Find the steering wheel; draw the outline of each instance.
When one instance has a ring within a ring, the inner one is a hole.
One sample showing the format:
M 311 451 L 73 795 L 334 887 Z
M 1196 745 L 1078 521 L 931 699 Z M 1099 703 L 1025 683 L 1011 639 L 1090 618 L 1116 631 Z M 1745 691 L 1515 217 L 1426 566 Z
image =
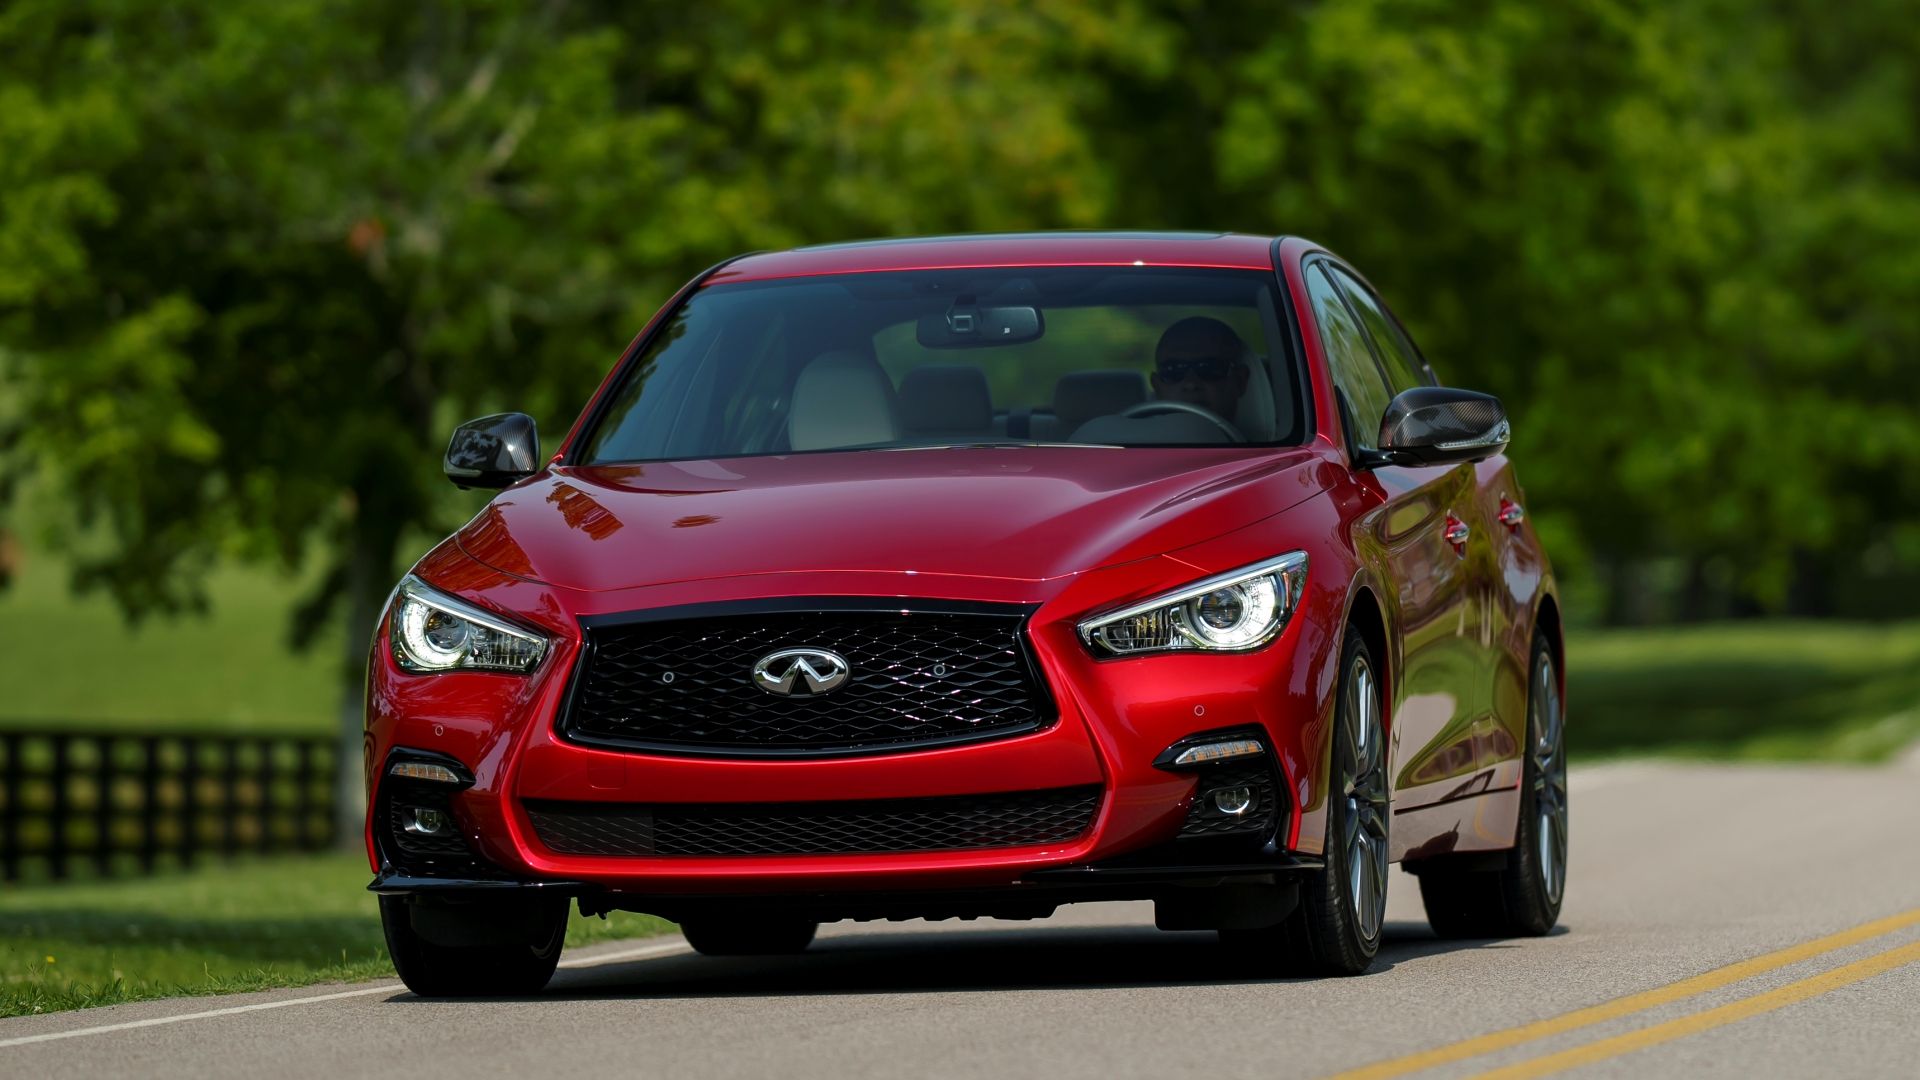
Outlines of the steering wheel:
M 1154 400 L 1137 403 L 1119 415 L 1126 419 L 1135 419 L 1170 412 L 1183 412 L 1202 418 L 1217 427 L 1232 443 L 1244 443 L 1247 439 L 1232 424 L 1206 408 L 1185 402 L 1166 400 Z

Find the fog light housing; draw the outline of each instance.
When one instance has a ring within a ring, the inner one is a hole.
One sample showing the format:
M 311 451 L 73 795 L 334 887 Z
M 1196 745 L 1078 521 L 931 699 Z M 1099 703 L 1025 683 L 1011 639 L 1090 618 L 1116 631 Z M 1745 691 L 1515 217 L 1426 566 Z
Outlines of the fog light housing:
M 372 811 L 375 816 L 375 836 L 382 863 L 396 872 L 417 877 L 489 879 L 501 876 L 469 842 L 455 808 L 456 802 L 476 781 L 466 765 L 448 754 L 405 747 L 395 748 L 384 765 L 377 799 Z
M 1284 812 L 1285 797 L 1272 750 L 1263 731 L 1252 727 L 1195 733 L 1169 746 L 1153 762 L 1157 768 L 1195 775 L 1186 816 L 1176 836 L 1183 841 L 1219 837 L 1266 841 L 1274 838 Z
M 1253 791 L 1249 786 L 1235 786 L 1223 788 L 1217 788 L 1211 792 L 1211 798 L 1214 808 L 1221 813 L 1234 817 L 1240 817 L 1252 810 L 1255 799 Z
M 444 836 L 452 833 L 452 822 L 449 814 L 439 809 L 424 807 L 405 807 L 402 811 L 402 828 L 405 833 L 416 836 Z

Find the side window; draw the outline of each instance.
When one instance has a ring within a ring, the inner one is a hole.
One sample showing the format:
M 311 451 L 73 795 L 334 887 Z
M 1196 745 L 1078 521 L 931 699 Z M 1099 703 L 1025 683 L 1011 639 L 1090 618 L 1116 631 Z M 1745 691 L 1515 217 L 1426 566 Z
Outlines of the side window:
M 1395 395 L 1413 387 L 1431 385 L 1427 368 L 1398 324 L 1382 310 L 1371 292 L 1354 278 L 1338 268 L 1331 268 L 1377 348 L 1378 355 Z
M 1306 271 L 1307 288 L 1331 374 L 1340 398 L 1344 419 L 1354 445 L 1368 449 L 1376 449 L 1379 428 L 1391 395 L 1360 328 L 1336 287 L 1319 264 Z

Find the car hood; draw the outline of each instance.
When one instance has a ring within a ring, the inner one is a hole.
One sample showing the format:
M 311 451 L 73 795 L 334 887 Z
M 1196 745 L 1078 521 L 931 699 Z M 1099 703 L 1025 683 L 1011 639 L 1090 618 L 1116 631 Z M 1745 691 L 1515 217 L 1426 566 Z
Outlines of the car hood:
M 1317 491 L 1316 456 L 1304 449 L 1126 449 L 1087 447 L 1004 447 L 845 452 L 552 469 L 499 495 L 455 537 L 466 554 L 503 572 L 571 589 L 600 591 L 719 577 L 798 572 L 903 572 L 1042 581 L 1166 552 L 1214 537 L 1285 509 Z

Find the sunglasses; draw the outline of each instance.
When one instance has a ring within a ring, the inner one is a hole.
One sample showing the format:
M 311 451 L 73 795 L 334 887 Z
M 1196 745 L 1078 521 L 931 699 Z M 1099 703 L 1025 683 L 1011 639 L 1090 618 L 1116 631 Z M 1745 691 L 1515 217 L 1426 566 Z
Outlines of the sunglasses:
M 1233 363 L 1231 359 L 1215 358 L 1169 358 L 1159 362 L 1155 369 L 1160 378 L 1169 382 L 1180 382 L 1190 378 L 1198 378 L 1211 381 L 1225 378 Z

